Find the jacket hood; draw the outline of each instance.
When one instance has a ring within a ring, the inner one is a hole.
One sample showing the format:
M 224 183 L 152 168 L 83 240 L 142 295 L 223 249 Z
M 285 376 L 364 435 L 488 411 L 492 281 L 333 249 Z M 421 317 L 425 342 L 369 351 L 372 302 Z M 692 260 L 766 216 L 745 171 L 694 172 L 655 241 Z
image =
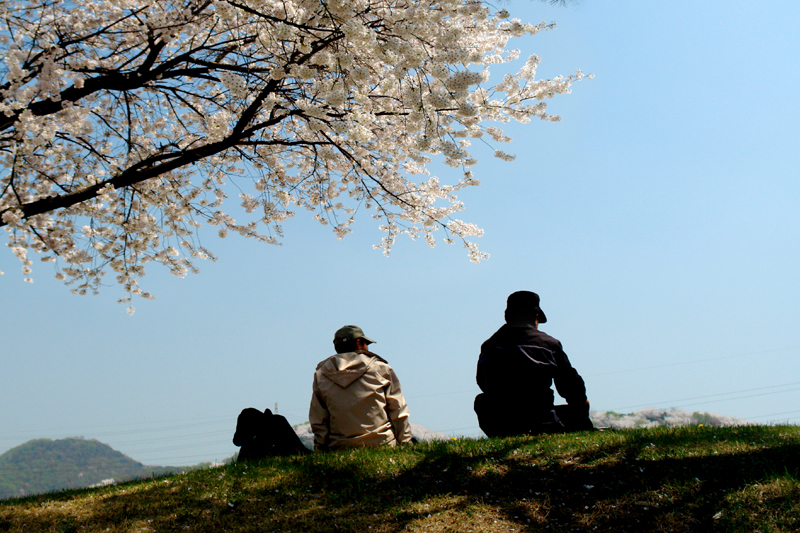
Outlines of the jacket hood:
M 346 388 L 366 373 L 377 359 L 383 363 L 387 362 L 379 356 L 368 351 L 362 350 L 355 352 L 348 352 L 334 355 L 323 361 L 318 365 L 317 370 L 328 379 L 342 388 Z

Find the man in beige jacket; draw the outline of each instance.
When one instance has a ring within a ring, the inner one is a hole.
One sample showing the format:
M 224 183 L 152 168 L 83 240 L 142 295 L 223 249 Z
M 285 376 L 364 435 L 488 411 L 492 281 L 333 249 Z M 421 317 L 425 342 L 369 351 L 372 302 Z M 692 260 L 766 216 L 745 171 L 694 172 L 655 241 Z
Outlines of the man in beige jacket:
M 309 419 L 314 436 L 315 450 L 323 450 L 352 447 L 390 445 L 411 442 L 412 438 L 409 420 L 409 412 L 396 374 L 384 359 L 368 350 L 368 345 L 376 341 L 367 338 L 359 326 L 347 325 L 336 331 L 333 342 L 337 353 L 319 363 L 314 376 L 313 393 L 310 406 Z

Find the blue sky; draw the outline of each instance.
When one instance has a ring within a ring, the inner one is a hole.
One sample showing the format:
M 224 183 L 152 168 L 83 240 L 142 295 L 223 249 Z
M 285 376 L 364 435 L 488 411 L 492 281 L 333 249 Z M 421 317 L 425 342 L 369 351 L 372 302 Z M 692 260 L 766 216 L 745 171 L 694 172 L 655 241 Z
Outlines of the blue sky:
M 231 442 L 237 412 L 246 407 L 275 408 L 294 424 L 306 421 L 314 365 L 332 353 L 332 333 L 343 324 L 359 324 L 399 375 L 414 422 L 452 435 L 481 435 L 471 404 L 478 390 L 473 377 L 480 344 L 501 325 L 506 296 L 517 289 L 538 291 L 549 320 L 541 329 L 561 340 L 570 359 L 586 381 L 592 409 L 628 412 L 648 406 L 720 413 L 763 423 L 800 421 L 800 294 L 799 125 L 800 63 L 800 2 L 586 0 L 568 8 L 518 0 L 503 5 L 515 16 L 530 22 L 557 21 L 557 29 L 515 42 L 523 59 L 534 52 L 543 57 L 538 76 L 549 77 L 581 70 L 595 75 L 549 105 L 564 121 L 509 127 L 514 143 L 497 147 L 519 156 L 510 164 L 483 154 L 474 172 L 483 185 L 461 194 L 467 208 L 462 217 L 486 229 L 479 246 L 492 257 L 479 265 L 470 264 L 462 247 L 399 240 L 390 258 L 371 248 L 382 236 L 367 216 L 343 242 L 301 212 L 285 226 L 284 246 L 276 247 L 206 232 L 202 239 L 221 259 L 200 265 L 202 273 L 179 280 L 152 265 L 142 283 L 158 300 L 137 302 L 132 318 L 115 300 L 123 295 L 112 285 L 99 296 L 74 296 L 51 276 L 50 265 L 34 263 L 34 284 L 23 283 L 18 263 L 9 250 L 0 250 L 2 349 L 0 380 L 0 453 L 33 438 L 94 437 L 146 464 L 179 465 L 224 458 L 237 451 Z M 433 170 L 445 182 L 454 170 L 441 166 Z

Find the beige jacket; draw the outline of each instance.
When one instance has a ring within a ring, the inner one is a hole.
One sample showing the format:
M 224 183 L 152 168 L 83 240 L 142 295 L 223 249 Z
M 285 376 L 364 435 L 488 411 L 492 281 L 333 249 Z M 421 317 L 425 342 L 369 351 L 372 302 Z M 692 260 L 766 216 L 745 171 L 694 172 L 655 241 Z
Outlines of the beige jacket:
M 313 393 L 310 406 L 309 419 L 314 435 L 315 450 L 323 450 L 337 448 L 388 445 L 411 442 L 411 434 L 408 409 L 396 374 L 384 359 L 368 351 L 359 351 L 334 355 L 319 363 L 314 376 Z

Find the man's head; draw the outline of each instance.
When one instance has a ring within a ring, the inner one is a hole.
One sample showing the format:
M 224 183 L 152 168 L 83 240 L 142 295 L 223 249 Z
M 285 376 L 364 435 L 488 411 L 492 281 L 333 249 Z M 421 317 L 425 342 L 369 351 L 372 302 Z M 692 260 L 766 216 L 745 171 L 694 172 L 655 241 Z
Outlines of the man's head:
M 540 302 L 539 296 L 535 293 L 528 291 L 518 291 L 511 294 L 507 300 L 507 307 L 505 313 L 506 322 L 510 324 L 526 323 L 530 324 L 543 323 L 547 321 L 546 316 L 539 306 Z
M 333 341 L 337 353 L 344 353 L 359 350 L 366 350 L 368 345 L 375 342 L 364 335 L 363 331 L 360 327 L 352 325 L 346 325 L 336 331 Z

